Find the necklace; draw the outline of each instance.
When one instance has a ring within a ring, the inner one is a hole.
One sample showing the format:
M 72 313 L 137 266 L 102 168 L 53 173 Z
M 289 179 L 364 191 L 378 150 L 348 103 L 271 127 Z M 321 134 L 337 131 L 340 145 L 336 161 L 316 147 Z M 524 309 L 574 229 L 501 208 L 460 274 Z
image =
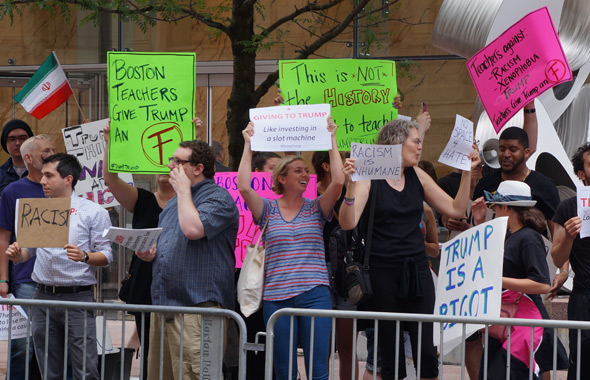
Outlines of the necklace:
M 516 181 L 525 182 L 526 178 L 528 177 L 531 172 L 531 169 L 526 168 L 528 169 L 526 171 L 521 178 L 515 179 L 510 179 Z M 504 173 L 501 174 L 502 181 L 508 180 L 505 177 Z

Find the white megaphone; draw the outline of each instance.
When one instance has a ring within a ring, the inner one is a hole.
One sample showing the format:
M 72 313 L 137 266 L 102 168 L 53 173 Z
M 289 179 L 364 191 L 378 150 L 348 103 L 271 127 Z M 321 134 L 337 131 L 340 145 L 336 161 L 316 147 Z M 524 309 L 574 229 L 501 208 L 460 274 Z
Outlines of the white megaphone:
M 480 155 L 483 163 L 492 168 L 496 169 L 500 167 L 499 158 L 498 159 L 499 151 L 499 140 L 495 138 L 490 138 L 483 144 L 482 149 Z

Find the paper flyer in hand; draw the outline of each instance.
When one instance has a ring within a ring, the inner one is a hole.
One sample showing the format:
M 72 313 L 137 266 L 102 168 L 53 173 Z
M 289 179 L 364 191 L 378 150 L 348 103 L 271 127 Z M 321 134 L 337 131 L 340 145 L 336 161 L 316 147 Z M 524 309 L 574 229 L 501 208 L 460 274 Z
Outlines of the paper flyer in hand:
M 103 231 L 103 237 L 109 240 L 132 250 L 140 252 L 148 251 L 154 245 L 163 229 L 161 228 L 135 229 L 130 229 L 115 227 L 111 227 Z

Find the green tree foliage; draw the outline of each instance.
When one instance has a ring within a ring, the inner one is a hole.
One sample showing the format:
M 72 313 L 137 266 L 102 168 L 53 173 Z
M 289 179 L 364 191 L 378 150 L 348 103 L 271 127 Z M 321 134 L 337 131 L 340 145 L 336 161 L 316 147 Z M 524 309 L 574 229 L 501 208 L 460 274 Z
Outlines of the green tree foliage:
M 230 166 L 237 170 L 243 147 L 242 130 L 249 120 L 248 110 L 256 106 L 278 79 L 278 71 L 270 74 L 259 86 L 255 86 L 255 61 L 258 52 L 278 46 L 280 58 L 305 59 L 315 55 L 320 48 L 351 28 L 355 19 L 375 25 L 379 19 L 386 21 L 389 9 L 401 0 L 310 0 L 293 5 L 291 1 L 277 0 L 192 0 L 188 1 L 162 0 L 10 0 L 0 2 L 0 18 L 22 16 L 22 9 L 30 7 L 70 17 L 70 5 L 90 12 L 83 21 L 98 24 L 101 14 L 118 14 L 134 22 L 145 32 L 158 21 L 173 22 L 188 18 L 207 26 L 213 36 L 218 37 L 226 36 L 231 43 L 234 73 L 231 93 L 227 103 L 227 118 L 226 125 L 229 137 Z M 289 30 L 300 28 L 308 32 L 309 38 L 304 44 L 289 37 Z M 279 19 L 268 19 L 273 7 L 291 7 L 291 11 Z M 374 34 L 368 32 L 365 50 L 378 41 Z

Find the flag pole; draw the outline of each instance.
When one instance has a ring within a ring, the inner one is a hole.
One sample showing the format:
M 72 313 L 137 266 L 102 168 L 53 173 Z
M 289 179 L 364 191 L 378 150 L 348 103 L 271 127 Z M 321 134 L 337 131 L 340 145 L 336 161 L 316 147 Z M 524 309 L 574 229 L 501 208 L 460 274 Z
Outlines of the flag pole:
M 73 90 L 72 91 L 72 95 L 75 101 L 77 107 L 79 111 L 82 116 L 82 121 L 85 122 L 83 121 L 87 120 L 84 113 L 81 108 L 77 98 Z

